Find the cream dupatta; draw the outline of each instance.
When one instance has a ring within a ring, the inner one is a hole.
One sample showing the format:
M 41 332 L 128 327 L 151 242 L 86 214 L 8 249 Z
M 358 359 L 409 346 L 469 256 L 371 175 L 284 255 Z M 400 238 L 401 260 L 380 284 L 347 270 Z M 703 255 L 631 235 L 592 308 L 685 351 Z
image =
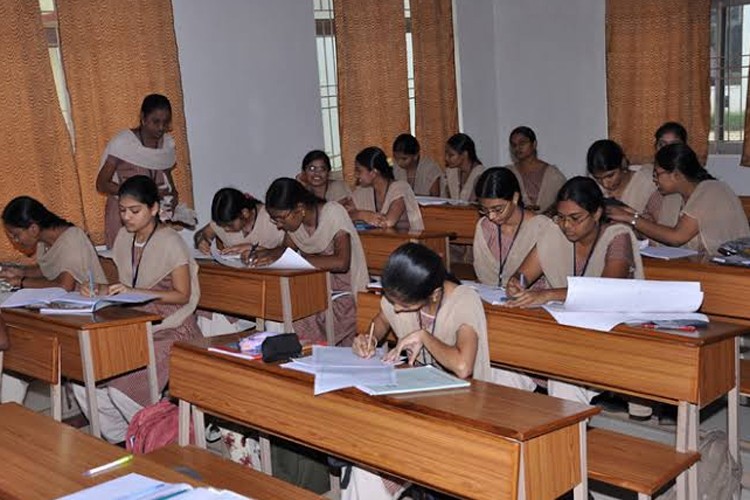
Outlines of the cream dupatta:
M 537 253 L 545 277 L 551 288 L 567 288 L 567 278 L 575 275 L 573 257 L 574 246 L 559 229 L 556 231 L 548 231 L 544 233 L 537 243 Z M 606 264 L 606 254 L 610 244 L 615 237 L 622 234 L 627 234 L 630 239 L 635 266 L 634 277 L 639 280 L 644 278 L 643 266 L 639 251 L 639 245 L 634 233 L 628 226 L 621 224 L 611 224 L 604 228 L 596 243 L 585 271 L 584 276 L 593 277 L 601 277 Z
M 349 234 L 351 250 L 350 255 L 351 260 L 349 271 L 352 290 L 356 301 L 356 293 L 366 290 L 369 280 L 369 276 L 363 248 L 358 234 L 345 208 L 336 202 L 327 202 L 320 210 L 317 228 L 311 236 L 302 225 L 289 235 L 293 243 L 302 251 L 309 254 L 320 254 L 326 251 L 332 241 L 339 232 L 343 231 Z
M 144 146 L 136 135 L 129 129 L 124 129 L 109 141 L 101 157 L 99 167 L 100 171 L 109 156 L 113 156 L 133 165 L 155 171 L 165 171 L 175 166 L 176 161 L 175 142 L 170 134 L 164 134 L 160 148 L 149 148 Z M 119 182 L 115 173 L 113 177 L 113 182 Z
M 416 196 L 429 196 L 431 188 L 435 181 L 443 178 L 443 171 L 431 158 L 420 156 L 416 171 L 413 190 Z M 408 174 L 406 170 L 394 165 L 394 173 L 396 180 L 408 182 Z
M 477 164 L 470 172 L 463 186 L 460 186 L 460 173 L 458 168 L 450 168 L 446 169 L 443 187 L 440 195 L 453 199 L 470 202 L 475 201 L 475 185 L 480 175 L 487 169 L 481 164 Z
M 506 283 L 514 275 L 526 257 L 537 243 L 540 237 L 547 232 L 559 231 L 556 225 L 547 217 L 543 215 L 538 215 L 523 221 L 505 261 L 501 278 L 503 287 Z M 485 284 L 494 286 L 498 285 L 500 262 L 495 257 L 487 244 L 482 227 L 482 222 L 487 217 L 483 217 L 476 224 L 473 247 L 474 257 L 473 264 L 478 280 Z
M 653 165 L 646 164 L 639 167 L 631 167 L 632 175 L 620 198 L 621 201 L 639 213 L 643 212 L 651 196 L 657 189 L 653 179 Z
M 558 193 L 560 189 L 566 181 L 566 177 L 555 165 L 547 164 L 543 176 L 536 202 L 532 203 L 527 193 L 523 176 L 518 168 L 515 164 L 505 166 L 515 174 L 520 186 L 524 202 L 527 206 L 531 206 L 535 205 L 539 207 L 538 213 L 543 213 L 554 204 Z
M 176 231 L 166 226 L 158 225 L 153 235 L 143 249 L 138 268 L 135 287 L 141 289 L 151 289 L 165 278 L 170 275 L 173 270 L 183 265 L 189 265 L 191 291 L 189 301 L 174 313 L 166 318 L 159 324 L 154 326 L 155 332 L 180 326 L 183 322 L 193 314 L 198 304 L 200 296 L 198 277 L 198 267 L 192 255 L 192 251 Z M 123 226 L 118 234 L 113 247 L 113 258 L 118 270 L 119 280 L 127 286 L 132 286 L 134 272 L 132 260 L 134 233 L 129 233 Z
M 682 213 L 695 219 L 699 226 L 699 234 L 684 246 L 700 251 L 704 251 L 709 255 L 715 255 L 719 246 L 725 242 L 738 238 L 750 236 L 750 228 L 740 201 L 729 185 L 717 180 L 706 180 L 699 183 L 685 204 Z
M 37 245 L 36 261 L 43 276 L 50 281 L 57 279 L 62 272 L 69 272 L 78 283 L 88 283 L 90 271 L 96 284 L 106 284 L 107 280 L 100 263 L 94 246 L 84 231 L 75 226 L 70 226 L 59 236 L 52 246 L 45 248 L 45 244 L 41 242 Z
M 407 182 L 403 181 L 392 181 L 389 186 L 382 206 L 380 210 L 380 214 L 387 214 L 391 204 L 398 199 L 404 200 L 406 214 L 408 218 L 410 231 L 420 231 L 424 230 L 424 225 L 420 208 L 413 191 Z M 358 187 L 352 194 L 352 200 L 355 206 L 359 210 L 376 211 L 375 202 L 375 195 L 373 187 Z
M 342 180 L 329 180 L 327 186 L 325 194 L 325 199 L 328 201 L 339 201 L 348 197 L 351 196 L 351 190 L 347 184 Z
M 256 244 L 263 248 L 269 249 L 278 247 L 282 244 L 284 237 L 284 232 L 278 229 L 271 219 L 263 204 L 256 205 L 257 215 L 253 228 L 249 234 L 243 235 L 242 231 L 234 232 L 229 232 L 224 229 L 213 221 L 210 222 L 210 226 L 222 243 L 228 247 L 243 244 Z
M 491 382 L 492 378 L 490 365 L 486 318 L 481 299 L 475 290 L 468 286 L 462 285 L 456 287 L 440 306 L 434 325 L 434 336 L 446 344 L 452 346 L 456 344 L 459 326 L 467 325 L 473 328 L 478 336 L 478 344 L 472 376 L 476 379 Z M 415 331 L 420 330 L 419 312 L 405 313 L 396 313 L 390 303 L 383 297 L 380 304 L 381 310 L 388 321 L 393 332 L 400 339 Z M 427 353 L 429 363 L 433 361 L 432 357 Z

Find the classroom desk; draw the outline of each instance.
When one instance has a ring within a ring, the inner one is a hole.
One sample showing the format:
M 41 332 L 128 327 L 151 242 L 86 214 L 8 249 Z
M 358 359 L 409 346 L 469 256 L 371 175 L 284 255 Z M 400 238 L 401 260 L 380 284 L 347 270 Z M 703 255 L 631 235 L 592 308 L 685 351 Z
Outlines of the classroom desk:
M 653 280 L 700 281 L 704 295 L 704 300 L 700 311 L 724 321 L 746 325 L 750 324 L 750 307 L 747 300 L 750 295 L 750 269 L 732 266 L 722 265 L 697 258 L 678 259 L 669 261 L 643 257 L 645 278 Z
M 446 231 L 456 235 L 452 243 L 467 245 L 473 245 L 474 234 L 476 225 L 479 219 L 479 215 L 476 206 L 470 206 L 431 205 L 427 206 L 420 206 L 426 231 Z
M 176 483 L 187 483 L 197 487 L 208 485 L 149 459 L 147 455 L 135 456 L 132 462 L 119 468 L 91 477 L 83 477 L 83 472 L 100 465 L 111 462 L 128 454 L 125 450 L 91 437 L 75 429 L 13 403 L 0 405 L 0 461 L 3 465 L 3 472 L 0 476 L 0 498 L 7 500 L 46 500 L 74 493 L 82 489 L 131 473 L 137 473 L 162 481 Z M 274 493 L 269 486 L 298 490 L 303 498 L 308 498 L 303 491 L 248 468 L 245 480 L 246 491 L 239 492 L 260 500 L 278 499 L 283 497 Z
M 391 253 L 404 244 L 409 242 L 420 243 L 436 252 L 448 266 L 450 265 L 449 242 L 450 233 L 444 230 L 434 231 L 401 231 L 390 229 L 372 229 L 359 231 L 359 236 L 362 243 L 369 272 L 374 275 L 380 275 Z
M 318 270 L 293 271 L 231 268 L 211 261 L 199 261 L 199 278 L 201 293 L 199 308 L 239 316 L 252 317 L 284 323 L 285 331 L 293 332 L 292 321 L 328 310 L 330 293 L 327 272 Z M 332 315 L 328 313 L 326 322 L 329 343 L 333 337 Z
M 681 335 L 621 325 L 607 333 L 560 325 L 547 313 L 540 309 L 525 310 L 486 306 L 491 363 L 585 385 L 678 405 L 677 451 L 698 450 L 699 410 L 723 395 L 728 394 L 728 422 L 730 454 L 739 461 L 738 406 L 739 374 L 739 336 L 748 332 L 748 327 L 716 321 L 693 336 Z M 691 487 L 698 480 L 693 468 L 690 473 Z
M 32 343 L 35 336 L 57 336 L 60 346 L 62 376 L 84 382 L 90 409 L 91 434 L 100 437 L 100 427 L 98 405 L 96 395 L 96 383 L 141 368 L 147 368 L 151 401 L 158 402 L 159 396 L 151 323 L 161 320 L 160 316 L 124 307 L 109 307 L 91 315 L 44 315 L 35 310 L 23 309 L 2 309 L 1 313 L 8 329 L 12 351 L 14 344 L 21 342 Z M 23 350 L 30 356 L 34 346 L 26 345 Z
M 194 342 L 176 344 L 171 355 L 171 395 L 180 399 L 181 445 L 185 443 L 190 406 L 194 405 L 201 418 L 204 411 L 403 478 L 459 497 L 504 499 L 527 498 L 550 499 L 575 487 L 577 498 L 586 498 L 586 420 L 598 412 L 596 408 L 474 380 L 470 389 L 391 397 L 370 397 L 352 388 L 314 397 L 312 376 L 256 361 L 248 361 L 209 351 L 210 338 Z

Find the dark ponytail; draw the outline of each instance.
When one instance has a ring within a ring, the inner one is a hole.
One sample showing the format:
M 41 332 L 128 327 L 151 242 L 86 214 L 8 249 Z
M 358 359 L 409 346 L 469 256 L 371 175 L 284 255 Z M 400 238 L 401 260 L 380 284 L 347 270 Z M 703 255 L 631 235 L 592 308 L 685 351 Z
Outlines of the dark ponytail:
M 355 158 L 355 162 L 370 171 L 375 170 L 379 172 L 383 178 L 390 180 L 394 180 L 394 176 L 393 167 L 388 164 L 387 157 L 384 151 L 377 147 L 372 146 L 364 149 L 357 154 Z
M 211 209 L 211 218 L 214 223 L 221 225 L 226 225 L 239 218 L 243 209 L 254 210 L 260 203 L 260 201 L 236 189 L 227 187 L 219 190 L 213 198 Z
M 472 138 L 466 134 L 462 133 L 458 133 L 450 137 L 446 143 L 448 147 L 460 154 L 467 153 L 470 161 L 474 164 L 481 164 L 476 152 L 476 147 Z
M 415 243 L 406 243 L 395 250 L 389 257 L 382 274 L 382 283 L 384 294 L 389 298 L 408 304 L 416 304 L 428 299 L 435 289 L 442 287 L 445 280 L 460 284 L 458 280 L 448 272 L 443 261 L 440 256 L 426 246 Z
M 41 229 L 48 229 L 62 227 L 71 227 L 73 224 L 53 213 L 37 200 L 28 196 L 20 196 L 10 201 L 3 210 L 2 218 L 5 225 L 21 229 L 27 229 L 34 223 Z
M 267 191 L 265 200 L 267 208 L 277 210 L 294 210 L 300 203 L 308 207 L 321 203 L 326 203 L 326 201 L 318 197 L 304 187 L 299 181 L 289 178 L 278 178 L 272 182 Z
M 713 180 L 715 179 L 700 163 L 694 151 L 687 145 L 683 143 L 673 143 L 663 147 L 656 153 L 655 160 L 656 165 L 668 172 L 679 171 L 687 179 L 693 182 L 698 183 L 705 180 Z

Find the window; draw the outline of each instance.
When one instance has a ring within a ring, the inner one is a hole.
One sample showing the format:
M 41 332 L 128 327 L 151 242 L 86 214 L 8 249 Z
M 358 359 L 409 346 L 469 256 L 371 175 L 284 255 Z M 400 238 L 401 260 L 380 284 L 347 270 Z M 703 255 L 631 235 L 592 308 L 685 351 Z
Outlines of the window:
M 335 39 L 334 0 L 313 0 L 316 31 L 316 41 L 322 116 L 324 135 L 324 149 L 331 159 L 333 169 L 338 171 L 342 169 L 341 148 L 339 130 L 336 48 Z M 406 24 L 406 39 L 410 127 L 411 133 L 415 134 L 416 107 L 411 27 L 411 14 L 409 0 L 404 0 L 404 12 Z
M 710 76 L 711 86 L 711 128 L 709 134 L 710 152 L 721 154 L 737 154 L 741 152 L 744 132 L 748 79 L 748 68 L 750 64 L 750 0 L 713 0 L 711 14 Z
M 73 128 L 69 97 L 66 86 L 60 48 L 58 32 L 57 15 L 55 8 L 54 0 L 39 0 L 40 10 L 48 47 L 49 57 L 54 79 L 60 107 L 67 127 L 72 141 L 73 139 Z

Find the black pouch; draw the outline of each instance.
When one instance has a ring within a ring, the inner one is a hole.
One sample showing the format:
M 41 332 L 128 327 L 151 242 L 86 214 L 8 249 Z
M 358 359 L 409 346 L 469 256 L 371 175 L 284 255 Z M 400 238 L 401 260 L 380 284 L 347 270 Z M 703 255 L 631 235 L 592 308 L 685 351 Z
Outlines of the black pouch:
M 297 357 L 301 354 L 302 348 L 298 336 L 294 333 L 286 333 L 266 338 L 261 345 L 262 358 L 264 362 L 270 362 L 285 361 L 293 357 Z

